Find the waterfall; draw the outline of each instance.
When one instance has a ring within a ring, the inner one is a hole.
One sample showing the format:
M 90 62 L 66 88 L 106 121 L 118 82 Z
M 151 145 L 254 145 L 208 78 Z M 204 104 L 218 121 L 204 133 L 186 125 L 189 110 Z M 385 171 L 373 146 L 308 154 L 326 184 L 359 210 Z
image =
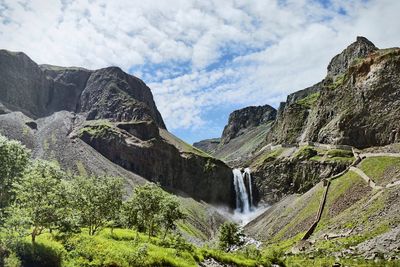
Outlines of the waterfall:
M 248 195 L 244 180 L 245 174 L 246 172 L 242 174 L 242 172 L 238 169 L 233 169 L 234 183 L 235 190 L 236 196 L 236 209 L 240 210 L 243 213 L 248 213 L 250 210 L 250 204 Z M 251 188 L 251 186 L 249 186 L 250 192 L 251 197 L 252 197 Z
M 248 175 L 249 191 L 250 200 L 249 205 L 250 203 L 250 209 L 252 209 L 253 205 L 253 198 L 252 191 L 253 193 L 252 186 L 251 172 L 250 168 L 245 168 L 244 171 L 244 173 Z

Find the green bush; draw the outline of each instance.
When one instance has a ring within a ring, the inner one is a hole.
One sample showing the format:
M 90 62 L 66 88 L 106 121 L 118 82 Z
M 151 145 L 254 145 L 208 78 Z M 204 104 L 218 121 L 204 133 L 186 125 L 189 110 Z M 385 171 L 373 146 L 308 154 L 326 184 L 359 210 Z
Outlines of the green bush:
M 352 151 L 339 149 L 332 149 L 327 152 L 328 157 L 353 157 L 353 155 Z
M 62 262 L 63 253 L 65 252 L 61 245 L 54 242 L 38 242 L 33 244 L 28 241 L 21 241 L 16 248 L 16 254 L 21 261 L 23 267 L 35 267 L 39 266 L 44 267 L 57 267 L 61 266 Z M 16 263 L 16 258 L 12 260 Z
M 316 150 L 313 148 L 309 146 L 305 146 L 301 148 L 295 153 L 295 158 L 303 160 L 304 159 L 309 159 L 318 154 Z

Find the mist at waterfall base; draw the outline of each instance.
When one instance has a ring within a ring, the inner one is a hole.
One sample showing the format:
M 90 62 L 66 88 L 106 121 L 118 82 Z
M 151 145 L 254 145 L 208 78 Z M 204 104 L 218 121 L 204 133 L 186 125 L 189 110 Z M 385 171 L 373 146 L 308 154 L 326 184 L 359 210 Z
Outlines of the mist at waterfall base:
M 242 225 L 246 224 L 260 215 L 270 207 L 268 206 L 258 206 L 254 205 L 251 171 L 249 168 L 245 168 L 243 172 L 239 169 L 233 169 L 233 175 L 235 192 L 236 208 L 231 216 L 233 220 Z

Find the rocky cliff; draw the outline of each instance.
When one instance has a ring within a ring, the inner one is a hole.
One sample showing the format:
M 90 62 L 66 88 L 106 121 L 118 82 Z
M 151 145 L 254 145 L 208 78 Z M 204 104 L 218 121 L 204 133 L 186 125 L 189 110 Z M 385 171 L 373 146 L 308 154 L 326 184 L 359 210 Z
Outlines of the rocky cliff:
M 228 124 L 224 128 L 221 139 L 221 144 L 223 145 L 229 143 L 230 140 L 235 138 L 239 136 L 245 132 L 250 128 L 258 126 L 266 123 L 275 119 L 276 115 L 276 110 L 272 107 L 268 105 L 263 106 L 252 106 L 248 107 L 232 112 L 229 116 Z
M 355 139 L 347 140 L 341 137 L 342 133 L 339 131 L 335 131 L 334 136 L 330 140 L 316 137 L 314 133 L 311 137 L 309 132 L 311 127 L 313 132 L 320 130 L 329 123 L 333 124 L 337 124 L 338 117 L 331 116 L 328 114 L 321 114 L 321 108 L 332 106 L 336 112 L 343 112 L 348 109 L 345 102 L 349 99 L 347 90 L 343 90 L 342 86 L 343 82 L 351 67 L 363 61 L 370 55 L 379 50 L 370 41 L 363 37 L 357 37 L 357 40 L 332 59 L 328 66 L 328 70 L 326 78 L 322 81 L 312 86 L 289 95 L 286 102 L 282 103 L 279 109 L 277 119 L 274 124 L 273 128 L 267 137 L 267 144 L 271 142 L 277 144 L 284 143 L 289 144 L 293 144 L 306 141 L 352 145 L 359 146 Z M 349 90 L 355 92 L 358 89 L 351 83 Z M 357 99 L 352 99 L 355 105 L 359 102 Z M 335 95 L 334 97 L 324 98 L 330 92 L 330 96 Z M 367 117 L 369 113 L 364 113 L 363 116 Z M 323 122 L 315 123 L 322 118 Z M 318 124 L 318 130 L 315 129 L 315 124 Z M 353 129 L 360 126 L 354 125 Z M 357 115 L 353 117 L 356 119 Z M 378 144 L 381 142 L 374 142 Z
M 221 142 L 221 138 L 210 138 L 212 139 L 208 139 L 202 140 L 198 142 L 193 143 L 193 146 L 209 154 L 213 154 L 218 148 Z
M 229 115 L 229 119 L 227 124 L 224 128 L 221 138 L 210 139 L 201 141 L 193 144 L 196 147 L 224 161 L 231 166 L 239 166 L 253 156 L 253 152 L 260 149 L 270 128 L 273 121 L 275 120 L 277 112 L 274 108 L 268 105 L 262 106 L 252 106 L 234 111 Z
M 231 205 L 233 198 L 233 187 L 231 169 L 222 162 L 190 146 L 169 133 L 156 106 L 151 92 L 144 82 L 116 67 L 110 67 L 93 71 L 74 67 L 69 68 L 46 65 L 39 66 L 24 54 L 0 50 L 0 133 L 14 139 L 20 140 L 34 151 L 34 156 L 58 161 L 66 170 L 83 174 L 97 173 L 106 173 L 125 177 L 131 186 L 144 181 L 143 177 L 148 180 L 158 182 L 168 190 L 191 196 L 196 199 L 214 203 Z
M 145 120 L 154 120 L 160 128 L 166 128 L 159 112 L 156 107 L 150 90 L 142 81 L 135 77 L 127 74 L 117 67 L 113 67 L 92 71 L 81 68 L 68 68 L 46 65 L 39 66 L 23 53 L 17 53 L 4 50 L 0 50 L 0 73 L 2 78 L 0 82 L 0 100 L 5 107 L 13 111 L 21 111 L 27 115 L 36 118 L 48 116 L 58 111 L 65 110 L 78 113 L 84 113 L 88 119 L 108 119 L 116 121 Z

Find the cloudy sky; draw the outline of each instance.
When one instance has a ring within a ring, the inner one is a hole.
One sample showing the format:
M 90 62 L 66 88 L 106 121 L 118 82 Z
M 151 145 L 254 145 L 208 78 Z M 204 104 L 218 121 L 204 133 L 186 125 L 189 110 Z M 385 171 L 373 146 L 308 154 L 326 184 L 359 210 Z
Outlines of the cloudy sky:
M 260 105 L 269 104 L 275 107 L 286 98 L 287 94 L 311 85 L 324 77 L 329 60 L 356 39 L 358 35 L 366 36 L 379 47 L 400 46 L 400 1 L 396 0 L 312 0 L 198 0 L 146 0 L 75 0 L 0 0 L 0 48 L 24 52 L 37 62 L 66 66 L 81 66 L 92 69 L 115 65 L 144 80 L 152 90 L 156 102 L 169 130 L 190 143 L 201 139 L 219 136 L 231 111 L 250 105 Z

